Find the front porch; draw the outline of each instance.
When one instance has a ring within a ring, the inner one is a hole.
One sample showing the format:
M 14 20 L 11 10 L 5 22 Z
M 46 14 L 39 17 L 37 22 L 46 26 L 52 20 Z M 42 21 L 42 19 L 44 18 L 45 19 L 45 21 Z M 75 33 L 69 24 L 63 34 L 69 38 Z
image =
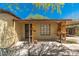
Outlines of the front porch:
M 64 43 L 66 39 L 66 21 L 56 21 L 56 20 L 19 20 L 20 21 L 16 20 L 16 23 L 19 22 L 20 24 L 22 24 L 21 29 L 22 29 L 21 33 L 19 33 L 19 35 L 23 35 L 19 37 L 21 38 L 21 40 L 28 41 L 28 43 L 31 43 L 31 42 L 33 43 L 33 42 L 37 42 L 37 41 L 55 41 L 56 40 L 57 41 L 58 40 L 60 42 L 63 40 Z M 17 32 L 19 29 L 17 30 L 17 28 L 16 28 Z M 19 26 L 20 27 L 20 26 Z M 22 28 L 23 28 L 23 29 Z M 19 32 L 20 32 L 20 31 Z M 23 37 L 22 37 L 23 36 Z

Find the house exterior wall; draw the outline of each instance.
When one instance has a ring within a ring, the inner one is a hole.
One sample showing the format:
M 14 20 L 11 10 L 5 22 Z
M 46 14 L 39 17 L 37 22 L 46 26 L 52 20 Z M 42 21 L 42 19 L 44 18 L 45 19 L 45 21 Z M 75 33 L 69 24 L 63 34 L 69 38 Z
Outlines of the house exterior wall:
M 32 41 L 37 40 L 41 40 L 39 41 L 43 40 L 47 39 L 45 40 L 50 40 L 51 39 L 52 40 L 57 38 L 57 32 L 58 24 L 57 23 L 53 21 L 49 22 L 46 22 L 42 21 L 44 22 L 34 21 L 36 22 L 32 22 Z M 18 24 L 17 24 L 16 28 L 20 39 L 23 38 L 25 38 L 25 24 L 29 24 L 29 22 L 22 22 Z M 50 35 L 46 36 L 41 36 L 40 33 L 40 24 L 50 24 Z M 20 26 L 19 27 L 19 25 L 20 25 Z M 19 29 L 20 29 L 20 30 L 19 31 Z M 20 32 L 21 32 L 21 33 L 20 34 Z M 29 39 L 28 38 L 28 40 L 29 40 Z
M 49 22 L 46 24 L 50 24 L 50 35 L 44 36 L 40 35 L 40 24 L 45 24 L 43 23 L 33 23 L 32 26 L 32 39 L 35 40 L 43 40 L 47 39 L 48 40 L 52 39 L 53 40 L 55 38 L 57 38 L 57 34 L 56 36 L 57 31 L 57 27 L 58 25 L 54 22 L 49 23 Z
M 10 46 L 16 42 L 18 41 L 18 36 L 16 35 L 18 35 L 15 29 L 15 22 L 12 20 L 17 18 L 9 14 L 3 13 L 1 13 L 0 16 L 0 48 L 5 48 Z
M 15 22 L 15 29 L 17 34 L 18 40 L 24 40 L 25 38 L 25 27 L 24 29 L 25 25 L 25 24 L 19 22 Z
M 37 40 L 37 41 L 41 40 L 39 41 L 43 40 L 46 41 L 51 40 L 55 40 L 59 38 L 58 34 L 57 36 L 58 30 L 57 32 L 58 28 L 58 25 L 56 21 L 35 21 L 33 22 L 32 23 L 32 41 Z M 50 35 L 48 35 L 44 36 L 40 35 L 40 24 L 50 24 Z M 66 36 L 66 22 L 62 21 L 61 31 L 63 34 L 64 39 Z M 24 24 L 28 24 L 30 23 L 25 21 L 21 23 L 23 23 L 23 27 L 24 26 L 26 25 Z M 25 35 L 25 27 L 23 29 L 24 34 L 23 32 L 23 36 L 26 36 Z M 25 38 L 26 37 L 24 37 L 24 38 Z M 29 40 L 29 39 L 28 38 L 28 40 Z

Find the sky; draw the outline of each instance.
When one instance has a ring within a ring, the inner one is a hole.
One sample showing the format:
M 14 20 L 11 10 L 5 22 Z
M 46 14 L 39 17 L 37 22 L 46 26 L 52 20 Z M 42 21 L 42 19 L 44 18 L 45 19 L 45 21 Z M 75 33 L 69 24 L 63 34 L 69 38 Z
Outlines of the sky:
M 64 7 L 62 8 L 61 9 L 62 14 L 61 12 L 61 14 L 57 13 L 57 10 L 54 10 L 54 12 L 51 11 L 51 7 L 47 8 L 49 9 L 45 11 L 43 8 L 36 8 L 36 6 L 31 3 L 19 3 L 15 4 L 7 3 L 0 3 L 0 9 L 3 9 L 8 11 L 12 13 L 22 19 L 26 19 L 30 14 L 34 15 L 38 14 L 46 17 L 49 19 L 56 19 L 60 20 L 61 19 L 69 19 L 78 20 L 79 18 L 79 3 L 64 3 Z

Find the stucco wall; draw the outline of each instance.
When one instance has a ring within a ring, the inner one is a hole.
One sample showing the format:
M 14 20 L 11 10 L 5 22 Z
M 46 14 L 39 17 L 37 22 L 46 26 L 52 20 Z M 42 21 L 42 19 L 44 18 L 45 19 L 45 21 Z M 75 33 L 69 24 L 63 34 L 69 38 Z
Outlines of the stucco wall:
M 0 15 L 0 48 L 5 48 L 10 46 L 17 41 L 18 41 L 17 32 L 16 32 L 13 19 L 17 19 L 13 16 L 8 14 L 2 13 Z
M 57 24 L 55 22 L 51 22 L 53 23 L 50 23 L 50 35 L 46 36 L 41 36 L 40 33 L 40 24 L 42 23 L 33 23 L 32 26 L 32 36 L 33 40 L 37 39 L 35 40 L 42 39 L 52 39 L 52 40 L 58 36 L 56 36 L 57 30 Z
M 19 22 L 15 22 L 15 29 L 17 33 L 17 36 L 19 40 L 24 40 L 25 38 L 25 24 Z

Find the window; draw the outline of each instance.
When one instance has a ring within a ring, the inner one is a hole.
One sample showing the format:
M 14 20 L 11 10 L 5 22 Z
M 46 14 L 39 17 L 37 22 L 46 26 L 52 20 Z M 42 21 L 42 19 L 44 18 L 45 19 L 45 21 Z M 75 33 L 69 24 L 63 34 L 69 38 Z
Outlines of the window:
M 50 24 L 40 24 L 40 35 L 50 35 Z

